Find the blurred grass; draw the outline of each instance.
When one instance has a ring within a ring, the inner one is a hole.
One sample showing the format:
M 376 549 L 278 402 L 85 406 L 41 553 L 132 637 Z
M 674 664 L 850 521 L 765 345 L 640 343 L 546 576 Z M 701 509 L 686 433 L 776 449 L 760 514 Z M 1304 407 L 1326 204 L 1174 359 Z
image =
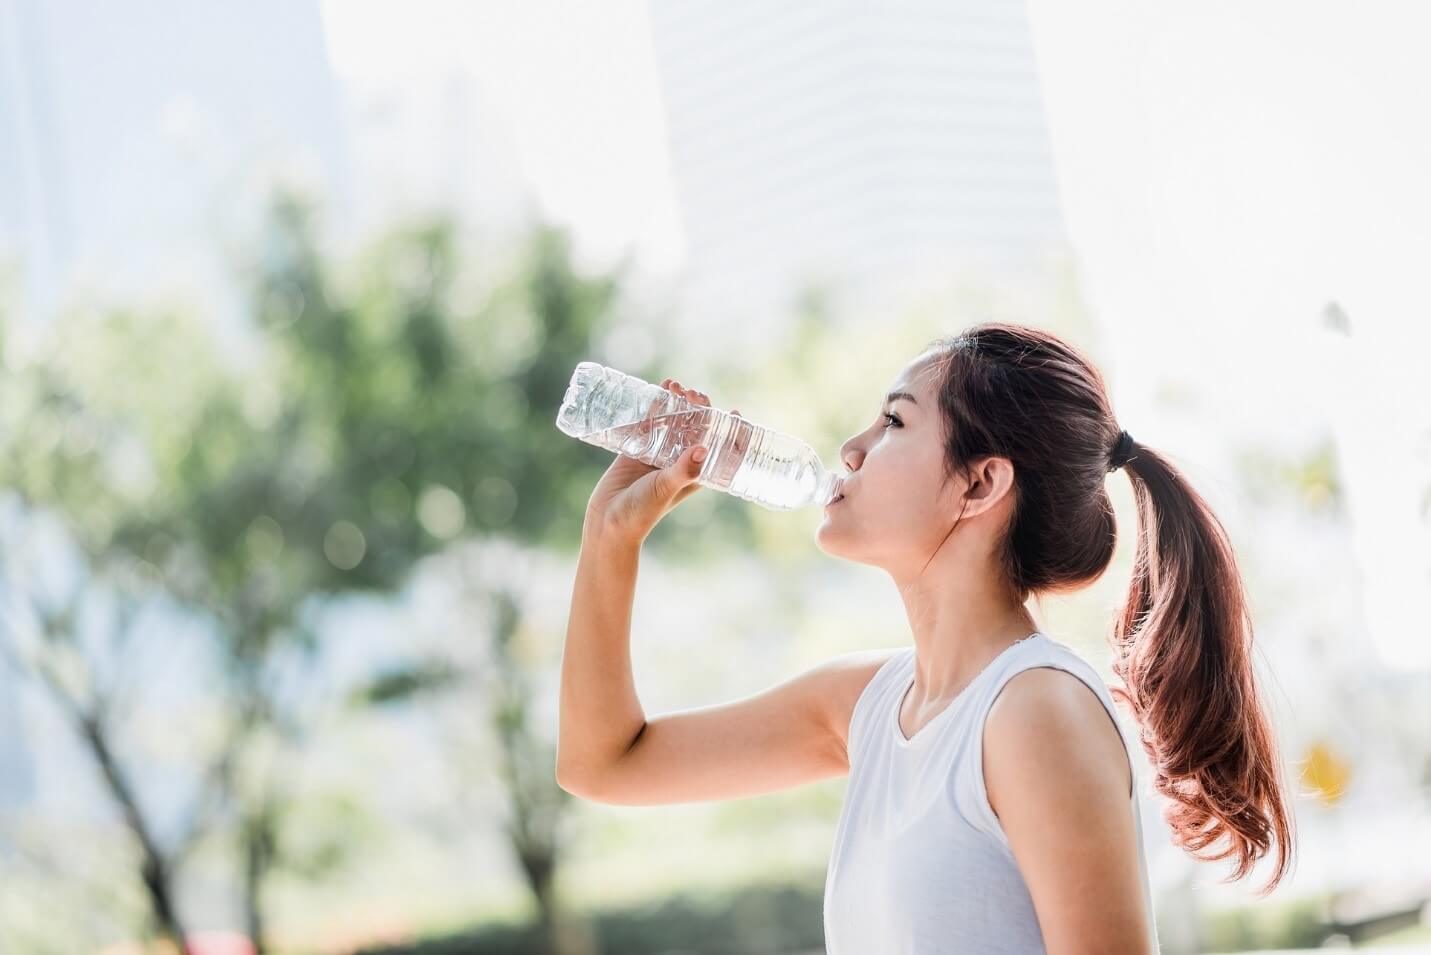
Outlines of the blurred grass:
M 1362 949 L 1401 945 L 1431 944 L 1431 925 L 1418 925 L 1393 932 L 1367 943 L 1353 946 Z
M 605 908 L 589 913 L 599 951 L 635 955 L 675 955 L 770 955 L 823 949 L 822 900 L 823 873 L 809 873 L 804 881 L 767 880 L 726 890 L 690 889 L 618 908 Z M 426 938 L 416 943 L 363 949 L 359 955 L 533 955 L 543 949 L 534 923 L 489 924 L 451 935 Z
M 579 909 L 592 920 L 602 952 L 620 952 L 624 955 L 676 951 L 698 955 L 741 952 L 745 955 L 822 950 L 821 910 L 824 866 L 791 867 L 780 875 L 748 864 L 744 867 L 697 869 L 709 877 L 683 883 L 679 891 L 621 892 L 623 903 L 583 905 Z M 1204 953 L 1288 952 L 1321 949 L 1333 930 L 1322 921 L 1324 898 L 1306 897 L 1275 903 L 1210 912 L 1204 924 Z M 467 922 L 428 925 L 420 940 L 399 946 L 363 949 L 363 955 L 463 955 L 480 952 L 495 955 L 535 952 L 532 929 L 522 914 L 490 910 L 479 917 L 469 910 Z M 1362 951 L 1431 944 L 1431 926 L 1419 925 L 1349 946 Z
M 1313 948 L 1322 944 L 1328 934 L 1322 915 L 1324 904 L 1320 898 L 1303 898 L 1280 903 L 1265 902 L 1256 906 L 1208 912 L 1204 924 L 1204 951 L 1209 952 L 1238 952 L 1250 949 Z

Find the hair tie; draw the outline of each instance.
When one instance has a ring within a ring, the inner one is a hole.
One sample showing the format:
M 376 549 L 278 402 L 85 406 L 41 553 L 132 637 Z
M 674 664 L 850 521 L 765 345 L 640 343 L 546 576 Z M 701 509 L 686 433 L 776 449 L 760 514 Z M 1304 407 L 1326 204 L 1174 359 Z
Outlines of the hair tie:
M 1125 430 L 1120 430 L 1119 437 L 1111 452 L 1109 472 L 1116 470 L 1124 465 L 1130 457 L 1133 445 L 1133 437 Z

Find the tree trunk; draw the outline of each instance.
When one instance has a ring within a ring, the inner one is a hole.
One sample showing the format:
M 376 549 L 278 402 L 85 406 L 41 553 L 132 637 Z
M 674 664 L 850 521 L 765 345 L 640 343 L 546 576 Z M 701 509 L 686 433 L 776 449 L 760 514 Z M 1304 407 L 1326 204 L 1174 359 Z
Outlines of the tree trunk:
M 151 834 L 135 794 L 124 778 L 110 749 L 105 731 L 99 719 L 93 713 L 79 717 L 80 733 L 90 747 L 102 771 L 109 789 L 121 808 L 127 825 L 137 839 L 142 852 L 141 875 L 150 902 L 152 919 L 160 932 L 168 936 L 183 955 L 188 954 L 187 937 L 174 902 L 169 865 Z
M 599 955 L 595 935 L 589 919 L 567 912 L 560 902 L 555 891 L 555 859 L 550 853 L 522 854 L 521 863 L 538 904 L 540 932 L 544 942 L 544 951 L 556 955 Z
M 249 820 L 242 830 L 244 858 L 243 887 L 246 931 L 252 943 L 254 955 L 265 955 L 267 950 L 265 933 L 266 927 L 261 900 L 262 886 L 273 857 L 274 837 L 272 829 L 272 819 L 265 809 Z

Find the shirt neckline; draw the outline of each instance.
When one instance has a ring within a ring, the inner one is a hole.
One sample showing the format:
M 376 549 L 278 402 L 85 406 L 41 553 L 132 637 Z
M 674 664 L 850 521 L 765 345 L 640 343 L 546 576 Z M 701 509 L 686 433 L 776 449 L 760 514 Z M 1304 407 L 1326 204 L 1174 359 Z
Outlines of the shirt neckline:
M 912 737 L 906 738 L 900 725 L 900 714 L 905 700 L 914 683 L 915 673 L 912 668 L 903 689 L 897 696 L 890 721 L 896 745 L 902 748 L 909 748 L 928 735 L 926 731 L 945 718 L 963 699 L 974 685 L 1014 648 L 1037 636 L 1041 635 L 1041 631 L 1035 631 L 1027 636 L 1014 641 L 997 654 L 954 698 L 917 730 Z M 917 651 L 911 647 L 909 659 L 913 659 Z

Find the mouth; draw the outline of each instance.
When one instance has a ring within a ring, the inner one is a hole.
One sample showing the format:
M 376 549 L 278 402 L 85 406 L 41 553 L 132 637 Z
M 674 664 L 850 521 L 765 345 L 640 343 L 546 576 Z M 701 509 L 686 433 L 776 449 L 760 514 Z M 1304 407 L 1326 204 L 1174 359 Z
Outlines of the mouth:
M 839 494 L 825 505 L 827 508 L 832 506 L 844 500 L 844 494 Z

